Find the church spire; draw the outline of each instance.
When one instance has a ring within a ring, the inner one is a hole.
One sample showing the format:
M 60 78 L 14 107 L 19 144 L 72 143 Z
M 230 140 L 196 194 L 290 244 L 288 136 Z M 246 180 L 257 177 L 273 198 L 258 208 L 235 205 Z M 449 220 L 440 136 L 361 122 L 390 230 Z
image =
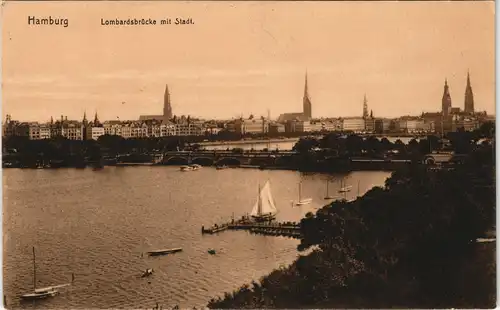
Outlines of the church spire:
M 470 80 L 470 74 L 468 69 L 467 76 L 467 81 L 465 93 L 464 106 L 464 112 L 469 113 L 474 113 L 474 98 Z
M 96 127 L 100 124 L 99 121 L 97 111 L 95 113 L 94 124 L 95 128 Z
M 166 84 L 164 96 L 163 118 L 164 123 L 167 123 L 171 118 L 172 120 L 172 109 L 170 99 L 170 95 L 169 91 L 168 84 Z
M 443 117 L 447 117 L 451 111 L 452 104 L 451 97 L 448 84 L 447 81 L 447 79 L 445 79 L 445 83 L 444 88 L 442 100 L 442 113 Z
M 307 71 L 306 69 L 305 80 L 304 94 L 303 101 L 303 114 L 305 118 L 310 119 L 312 118 L 312 106 L 308 90 L 308 76 Z
M 364 94 L 363 105 L 363 118 L 366 119 L 368 118 L 368 110 L 367 99 L 366 94 Z

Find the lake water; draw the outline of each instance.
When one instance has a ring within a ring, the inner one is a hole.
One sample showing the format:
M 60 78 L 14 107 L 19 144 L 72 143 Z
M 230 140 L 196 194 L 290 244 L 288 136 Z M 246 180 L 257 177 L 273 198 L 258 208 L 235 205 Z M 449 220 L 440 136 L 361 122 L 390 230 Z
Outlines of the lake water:
M 270 171 L 247 169 L 216 170 L 208 167 L 192 172 L 180 172 L 177 167 L 158 167 L 107 167 L 100 171 L 71 169 L 35 170 L 5 169 L 3 173 L 4 195 L 3 227 L 4 231 L 4 290 L 9 308 L 81 308 L 152 308 L 157 302 L 164 307 L 180 306 L 185 307 L 206 305 L 209 299 L 235 289 L 241 285 L 258 279 L 283 265 L 292 263 L 299 254 L 296 250 L 299 241 L 290 238 L 255 235 L 242 231 L 226 231 L 216 235 L 201 235 L 201 227 L 242 215 L 250 211 L 256 199 L 259 184 L 269 180 L 279 210 L 278 221 L 299 221 L 306 213 L 324 205 L 327 178 L 331 178 L 330 190 L 335 193 L 342 175 L 329 176 L 318 174 L 306 175 L 291 171 Z M 32 249 L 34 245 L 37 257 L 37 287 L 41 287 L 69 282 L 73 272 L 76 280 L 71 287 L 61 289 L 61 294 L 53 298 L 36 302 L 20 303 L 19 296 L 32 290 L 33 282 Z M 353 172 L 347 176 L 346 183 L 354 186 L 348 197 L 357 195 L 358 181 L 361 195 L 374 186 L 383 184 L 389 172 Z M 141 253 L 149 250 L 170 247 L 182 247 L 184 252 L 160 257 L 141 257 Z M 313 198 L 313 204 L 294 208 L 290 202 L 297 199 L 298 185 L 302 179 L 303 198 Z M 155 272 L 150 278 L 139 278 L 145 268 L 154 268 Z M 207 253 L 208 248 L 216 248 L 217 254 L 213 256 Z
M 249 140 L 244 143 L 232 143 L 228 142 L 223 144 L 217 143 L 213 145 L 203 145 L 203 148 L 209 150 L 223 150 L 237 148 L 241 148 L 247 150 L 253 149 L 256 150 L 261 150 L 265 148 L 272 150 L 278 149 L 281 150 L 292 150 L 293 147 L 299 139 L 299 138 L 295 139 L 288 139 L 284 141 L 277 141 L 268 143 L 264 141 L 255 141 Z M 407 144 L 414 138 L 410 137 L 386 137 L 390 142 L 395 143 L 399 139 L 405 144 Z M 377 139 L 381 140 L 382 136 Z

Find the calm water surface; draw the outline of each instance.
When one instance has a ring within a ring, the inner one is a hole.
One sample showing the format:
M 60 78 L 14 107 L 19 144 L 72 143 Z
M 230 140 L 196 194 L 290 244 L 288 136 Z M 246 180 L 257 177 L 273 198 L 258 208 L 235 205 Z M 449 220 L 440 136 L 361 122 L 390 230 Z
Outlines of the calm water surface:
M 278 221 L 299 221 L 308 211 L 313 211 L 324 204 L 327 177 L 331 179 L 330 189 L 333 194 L 340 187 L 339 180 L 345 176 L 305 175 L 291 171 L 267 171 L 248 169 L 217 170 L 207 167 L 197 171 L 182 173 L 175 167 L 107 167 L 100 171 L 71 169 L 35 170 L 5 169 L 3 173 L 4 193 L 4 290 L 9 308 L 150 308 L 157 303 L 167 308 L 177 304 L 182 307 L 203 306 L 211 298 L 233 290 L 241 285 L 260 278 L 275 269 L 293 262 L 299 254 L 296 250 L 299 241 L 282 237 L 252 235 L 243 231 L 226 231 L 216 235 L 201 235 L 201 225 L 206 226 L 250 212 L 257 195 L 258 185 L 270 180 L 273 194 L 279 209 Z M 19 296 L 32 290 L 33 283 L 32 246 L 36 247 L 37 261 L 37 287 L 70 282 L 72 272 L 76 275 L 73 286 L 63 289 L 57 297 L 33 303 L 20 303 Z M 355 172 L 347 175 L 346 183 L 354 186 L 348 197 L 356 195 L 359 181 L 360 195 L 374 186 L 383 184 L 389 172 Z M 183 253 L 153 258 L 140 255 L 145 251 L 168 247 L 183 247 Z M 313 204 L 294 208 L 290 202 L 298 198 L 298 183 L 302 180 L 303 198 L 313 198 Z M 155 268 L 155 274 L 143 280 L 139 275 L 147 268 Z M 209 248 L 217 248 L 217 256 L 206 253 Z
M 203 148 L 209 150 L 223 150 L 237 148 L 241 148 L 245 150 L 249 150 L 251 149 L 258 150 L 262 150 L 265 148 L 272 150 L 278 149 L 281 150 L 292 150 L 293 147 L 299 139 L 276 142 L 272 142 L 268 143 L 264 141 L 255 142 L 250 140 L 243 143 L 228 143 L 221 145 L 203 145 Z M 407 145 L 413 138 L 411 137 L 386 137 L 390 142 L 395 143 L 398 139 Z M 383 138 L 379 137 L 377 138 L 380 140 Z

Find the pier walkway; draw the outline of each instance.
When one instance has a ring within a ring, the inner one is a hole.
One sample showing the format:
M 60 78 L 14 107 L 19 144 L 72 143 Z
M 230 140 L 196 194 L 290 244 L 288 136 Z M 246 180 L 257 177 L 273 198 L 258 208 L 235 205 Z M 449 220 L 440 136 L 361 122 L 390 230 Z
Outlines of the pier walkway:
M 252 233 L 276 236 L 285 236 L 295 238 L 300 238 L 301 234 L 300 225 L 296 223 L 289 222 L 285 223 L 277 222 L 256 222 L 245 220 L 239 220 L 237 221 L 233 221 L 229 223 L 225 223 L 220 225 L 214 225 L 210 228 L 206 228 L 202 225 L 202 234 L 212 234 L 224 231 L 225 230 L 246 230 Z

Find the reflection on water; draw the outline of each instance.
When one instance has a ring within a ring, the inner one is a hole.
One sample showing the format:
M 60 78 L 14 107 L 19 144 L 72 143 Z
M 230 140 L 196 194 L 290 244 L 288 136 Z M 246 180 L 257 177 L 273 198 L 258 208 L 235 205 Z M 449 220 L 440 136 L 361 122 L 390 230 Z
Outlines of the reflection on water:
M 299 221 L 308 211 L 313 211 L 324 204 L 327 177 L 333 180 L 329 187 L 332 192 L 337 192 L 343 175 L 330 176 L 318 174 L 304 175 L 291 171 L 268 171 L 245 169 L 216 170 L 208 167 L 194 172 L 182 173 L 175 167 L 107 167 L 100 171 L 69 169 L 47 170 L 4 169 L 4 289 L 9 307 L 40 308 L 142 308 L 155 306 L 156 302 L 165 307 L 178 304 L 183 307 L 205 305 L 209 299 L 265 275 L 284 264 L 290 264 L 297 256 L 297 240 L 280 237 L 253 235 L 243 231 L 228 231 L 215 235 L 201 235 L 201 227 L 250 212 L 257 195 L 259 184 L 269 180 L 279 211 L 277 218 L 281 221 Z M 75 276 L 74 286 L 61 290 L 61 295 L 48 300 L 19 304 L 19 296 L 32 290 L 33 283 L 32 246 L 37 248 L 37 287 L 70 282 L 72 272 Z M 361 195 L 374 185 L 382 185 L 389 174 L 385 172 L 355 172 L 347 175 L 345 183 L 353 185 L 353 191 L 347 194 L 348 198 L 357 195 L 358 180 Z M 160 257 L 140 257 L 147 250 L 181 246 L 184 252 Z M 301 179 L 303 196 L 313 197 L 313 204 L 297 207 L 290 203 L 298 198 L 298 184 Z M 155 272 L 150 278 L 139 278 L 145 268 L 154 268 Z M 209 248 L 217 249 L 217 255 L 207 254 Z
M 292 150 L 293 147 L 299 139 L 289 139 L 282 142 L 280 141 L 268 142 L 260 140 L 256 141 L 249 140 L 244 143 L 233 143 L 229 142 L 221 144 L 217 143 L 212 145 L 203 145 L 202 148 L 209 150 L 231 150 L 234 148 L 241 148 L 245 150 L 252 150 L 250 149 L 258 150 L 262 150 L 266 148 L 270 150 Z M 409 143 L 413 137 L 386 137 L 391 143 L 395 143 L 397 140 L 401 140 L 405 144 Z M 383 138 L 378 137 L 379 140 Z

